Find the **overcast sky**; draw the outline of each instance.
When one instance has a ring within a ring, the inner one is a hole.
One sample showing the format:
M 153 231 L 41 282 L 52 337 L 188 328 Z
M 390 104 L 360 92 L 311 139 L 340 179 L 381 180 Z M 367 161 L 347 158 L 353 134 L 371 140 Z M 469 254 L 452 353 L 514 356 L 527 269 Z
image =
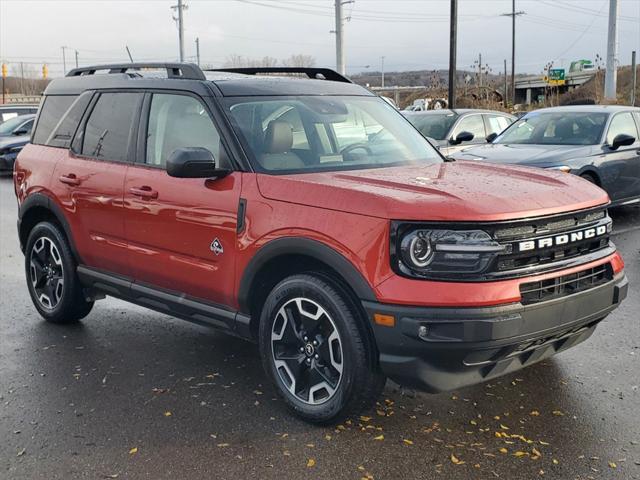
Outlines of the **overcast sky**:
M 152 0 L 141 1 L 117 0 L 101 1 L 85 0 L 0 0 L 0 58 L 14 68 L 19 61 L 27 62 L 39 72 L 44 61 L 48 64 L 51 77 L 62 74 L 62 45 L 67 46 L 67 69 L 74 65 L 74 50 L 78 51 L 80 65 L 128 60 L 125 44 L 131 49 L 134 60 L 176 60 L 178 56 L 177 31 L 170 7 L 178 1 Z M 335 67 L 335 50 L 333 0 L 185 0 L 189 8 L 185 13 L 185 50 L 190 60 L 195 60 L 195 38 L 200 37 L 202 63 L 220 67 L 231 54 L 255 58 L 270 56 L 281 60 L 292 54 L 308 54 L 316 58 L 316 65 Z M 385 56 L 386 71 L 446 68 L 448 63 L 449 0 L 356 0 L 345 5 L 345 12 L 350 18 L 345 27 L 347 73 L 380 70 L 381 56 Z M 606 57 L 607 27 L 609 0 L 516 0 L 516 10 L 525 12 L 517 20 L 516 68 L 518 72 L 540 73 L 548 61 L 568 67 L 569 62 L 576 59 L 595 59 L 596 54 Z M 493 70 L 503 71 L 503 59 L 511 59 L 511 20 L 501 14 L 511 12 L 511 0 L 459 0 L 458 68 L 469 68 L 480 52 Z M 640 0 L 619 0 L 619 62 L 629 64 L 632 50 L 640 50 Z

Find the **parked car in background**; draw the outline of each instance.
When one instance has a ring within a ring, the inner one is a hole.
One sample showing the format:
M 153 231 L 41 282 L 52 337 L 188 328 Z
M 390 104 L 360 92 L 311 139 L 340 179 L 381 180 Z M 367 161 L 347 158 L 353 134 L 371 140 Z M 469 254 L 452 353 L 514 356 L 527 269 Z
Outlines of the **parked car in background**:
M 37 113 L 38 105 L 34 104 L 8 104 L 0 105 L 0 124 L 1 124 L 8 120 L 22 115 L 33 114 Z
M 18 154 L 29 141 L 36 115 L 34 114 L 16 116 L 8 120 L 0 125 L 0 172 L 12 171 L 14 162 Z
M 402 112 L 405 117 L 435 146 L 446 156 L 470 146 L 487 143 L 488 136 L 502 132 L 517 118 L 513 115 L 497 111 L 469 109 L 441 109 L 441 110 L 418 112 Z
M 557 170 L 578 175 L 606 190 L 614 205 L 640 202 L 640 108 L 623 106 L 595 106 L 567 106 L 542 109 L 531 112 L 513 124 L 490 144 L 470 148 L 453 156 L 459 160 L 480 160 L 497 163 L 507 163 L 525 165 Z

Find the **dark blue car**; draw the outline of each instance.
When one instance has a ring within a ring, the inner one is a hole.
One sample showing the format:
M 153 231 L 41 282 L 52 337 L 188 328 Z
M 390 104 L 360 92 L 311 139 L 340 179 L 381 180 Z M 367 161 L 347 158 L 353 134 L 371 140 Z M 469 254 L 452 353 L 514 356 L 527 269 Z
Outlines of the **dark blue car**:
M 30 135 L 35 119 L 36 114 L 28 114 L 11 118 L 0 125 L 0 173 L 5 172 L 9 172 L 13 170 L 13 165 L 17 156 L 20 151 L 30 140 Z
M 457 160 L 479 160 L 496 163 L 507 163 L 554 169 L 575 174 L 602 187 L 609 195 L 614 205 L 640 202 L 640 108 L 623 106 L 564 106 L 537 110 L 529 113 L 515 122 L 490 143 L 465 149 L 452 155 Z

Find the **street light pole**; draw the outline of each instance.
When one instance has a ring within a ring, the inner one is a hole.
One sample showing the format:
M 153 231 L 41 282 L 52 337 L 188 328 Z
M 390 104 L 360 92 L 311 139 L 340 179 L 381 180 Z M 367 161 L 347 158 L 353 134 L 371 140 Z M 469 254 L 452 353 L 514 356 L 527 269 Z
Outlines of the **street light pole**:
M 617 28 L 618 6 L 618 0 L 610 0 L 609 15 L 608 32 L 607 53 L 605 79 L 605 86 L 604 97 L 608 100 L 616 100 L 617 72 Z
M 197 38 L 195 39 L 196 47 L 196 53 L 197 65 L 200 66 L 200 45 L 199 38 Z
M 67 47 L 66 46 L 62 46 L 61 48 L 62 50 L 63 68 L 63 75 L 66 75 L 66 58 L 65 51 Z
M 344 75 L 345 73 L 344 45 L 343 40 L 343 32 L 344 22 L 342 10 L 343 4 L 343 0 L 335 0 L 335 21 L 336 25 L 335 29 L 336 39 L 336 68 L 339 73 Z
M 457 12 L 458 0 L 451 0 L 450 7 L 450 44 L 449 61 L 448 104 L 451 109 L 456 108 L 456 65 L 457 43 Z

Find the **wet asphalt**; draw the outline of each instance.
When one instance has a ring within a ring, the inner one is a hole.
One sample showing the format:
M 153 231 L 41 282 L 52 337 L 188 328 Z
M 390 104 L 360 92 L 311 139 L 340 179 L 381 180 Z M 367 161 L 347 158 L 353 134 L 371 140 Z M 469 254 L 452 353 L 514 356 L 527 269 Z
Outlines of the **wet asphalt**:
M 25 284 L 23 262 L 15 229 L 17 207 L 9 178 L 0 178 L 0 479 L 277 479 L 301 478 L 316 479 L 494 479 L 640 479 L 640 207 L 614 210 L 615 240 L 626 262 L 631 291 L 624 305 L 602 322 L 590 340 L 556 357 L 500 379 L 447 394 L 429 395 L 404 390 L 388 382 L 378 408 L 333 428 L 313 427 L 290 416 L 265 380 L 255 345 L 111 298 L 97 302 L 91 314 L 78 326 L 46 325 L 32 307 Z

